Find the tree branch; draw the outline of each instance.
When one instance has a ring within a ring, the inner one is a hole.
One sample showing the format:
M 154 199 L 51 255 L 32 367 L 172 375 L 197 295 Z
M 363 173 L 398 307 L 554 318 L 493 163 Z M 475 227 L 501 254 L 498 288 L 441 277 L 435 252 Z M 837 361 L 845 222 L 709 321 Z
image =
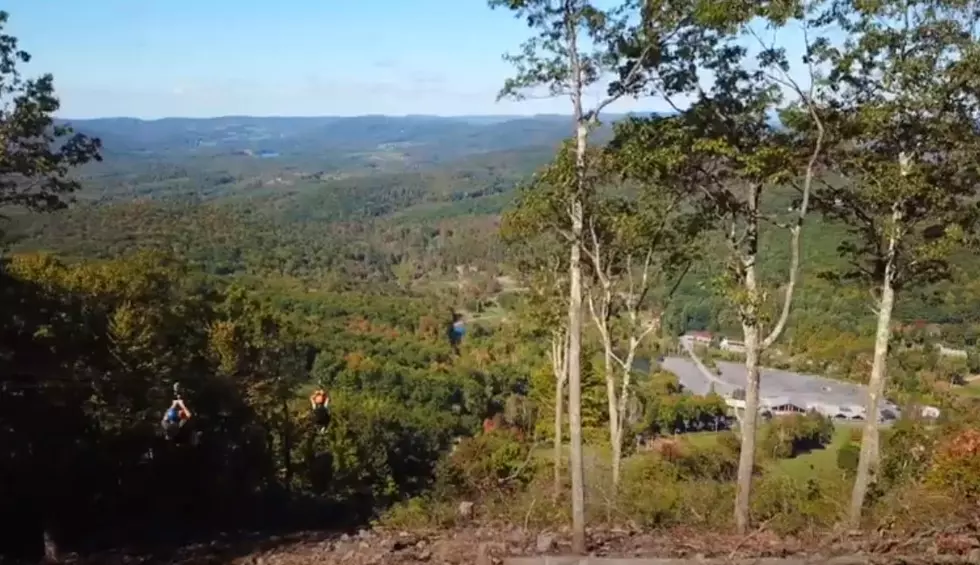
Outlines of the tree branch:
M 808 92 L 804 92 L 796 80 L 784 71 L 785 83 L 795 90 L 801 101 L 805 104 L 817 130 L 817 135 L 807 165 L 802 190 L 802 199 L 799 207 L 795 224 L 791 229 L 791 261 L 788 283 L 786 287 L 780 316 L 775 326 L 761 344 L 761 349 L 768 349 L 779 337 L 786 327 L 793 298 L 798 281 L 800 266 L 800 242 L 803 226 L 808 209 L 815 171 L 823 149 L 825 130 L 823 122 L 815 106 L 814 98 L 816 85 L 816 72 L 809 54 L 811 47 L 806 25 L 804 28 L 804 44 L 806 48 L 810 83 Z

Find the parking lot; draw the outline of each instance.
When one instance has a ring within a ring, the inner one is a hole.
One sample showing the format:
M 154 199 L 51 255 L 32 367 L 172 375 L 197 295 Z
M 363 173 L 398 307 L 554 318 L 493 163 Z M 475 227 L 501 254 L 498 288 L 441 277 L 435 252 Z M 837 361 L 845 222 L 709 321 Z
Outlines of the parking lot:
M 804 409 L 815 409 L 830 416 L 845 415 L 858 415 L 863 417 L 866 389 L 863 385 L 838 381 L 818 376 L 766 368 L 761 371 L 760 391 L 763 400 L 786 401 Z M 702 369 L 692 359 L 680 357 L 667 357 L 661 363 L 662 368 L 677 375 L 681 385 L 694 394 L 707 394 L 713 386 L 715 392 L 724 396 L 732 396 L 733 390 L 746 387 L 746 372 L 743 364 L 731 362 L 716 361 L 718 372 L 714 374 L 707 368 Z M 898 409 L 890 402 L 881 408 L 887 409 L 898 415 Z

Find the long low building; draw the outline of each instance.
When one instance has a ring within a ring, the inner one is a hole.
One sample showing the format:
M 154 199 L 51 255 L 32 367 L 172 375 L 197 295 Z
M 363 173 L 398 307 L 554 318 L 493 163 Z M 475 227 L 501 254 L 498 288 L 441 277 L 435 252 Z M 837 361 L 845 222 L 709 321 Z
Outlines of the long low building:
M 866 418 L 864 404 L 866 396 L 866 386 L 838 381 L 818 376 L 765 368 L 761 372 L 760 397 L 760 409 L 776 414 L 781 413 L 803 412 L 813 410 L 836 419 L 861 420 Z M 713 390 L 726 398 L 726 402 L 733 408 L 744 407 L 744 402 L 733 398 L 734 391 L 746 387 L 746 372 L 743 364 L 720 361 L 715 362 L 718 371 L 709 379 L 692 360 L 680 357 L 666 357 L 661 363 L 662 368 L 677 375 L 681 385 L 692 393 L 704 395 Z M 900 412 L 897 406 L 887 400 L 879 409 L 879 419 L 890 420 L 897 418 Z M 930 414 L 939 410 L 932 408 Z

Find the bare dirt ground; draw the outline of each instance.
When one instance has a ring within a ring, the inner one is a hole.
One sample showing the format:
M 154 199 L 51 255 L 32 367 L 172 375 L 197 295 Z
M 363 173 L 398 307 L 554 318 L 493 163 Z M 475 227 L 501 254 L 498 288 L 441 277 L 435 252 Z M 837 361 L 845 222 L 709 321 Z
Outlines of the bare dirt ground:
M 505 557 L 570 554 L 570 537 L 567 532 L 529 532 L 517 527 L 490 528 L 484 527 L 452 531 L 424 532 L 361 531 L 355 534 L 329 535 L 308 532 L 284 537 L 204 544 L 166 553 L 138 554 L 119 552 L 95 555 L 75 563 L 109 565 L 154 565 L 166 563 L 185 565 L 299 565 L 456 564 L 499 565 Z M 589 553 L 598 557 L 649 557 L 729 560 L 752 558 L 863 556 L 875 563 L 980 563 L 980 520 L 979 516 L 968 523 L 910 534 L 869 533 L 850 535 L 844 532 L 804 538 L 781 538 L 770 532 L 759 530 L 747 536 L 678 530 L 657 532 L 637 532 L 614 529 L 594 529 L 589 532 Z

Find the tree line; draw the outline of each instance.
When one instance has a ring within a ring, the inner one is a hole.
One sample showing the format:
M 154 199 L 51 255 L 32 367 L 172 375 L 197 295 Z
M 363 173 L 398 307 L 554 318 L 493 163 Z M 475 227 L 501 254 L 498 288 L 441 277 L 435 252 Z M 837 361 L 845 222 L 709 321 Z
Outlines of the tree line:
M 790 326 L 802 307 L 822 310 L 806 296 L 806 243 L 816 223 L 841 233 L 840 266 L 820 282 L 840 295 L 861 295 L 878 288 L 876 307 L 887 325 L 886 282 L 898 297 L 951 275 L 948 265 L 971 244 L 974 226 L 968 203 L 974 181 L 970 48 L 962 5 L 920 3 L 911 30 L 890 31 L 878 16 L 895 6 L 765 4 L 748 6 L 671 2 L 605 11 L 577 2 L 504 2 L 540 30 L 506 93 L 515 94 L 538 85 L 577 100 L 572 140 L 525 186 L 500 226 L 507 250 L 486 250 L 495 222 L 369 225 L 266 222 L 273 216 L 239 207 L 129 205 L 124 230 L 100 227 L 100 208 L 58 212 L 79 187 L 71 168 L 100 157 L 99 143 L 50 120 L 58 105 L 49 75 L 32 81 L 16 73 L 25 58 L 9 35 L 0 42 L 15 103 L 0 116 L 8 146 L 0 159 L 0 207 L 26 209 L 76 249 L 66 257 L 21 252 L 3 257 L 0 274 L 5 306 L 0 319 L 0 422 L 6 509 L 26 531 L 12 541 L 46 542 L 49 558 L 74 545 L 121 544 L 164 531 L 188 537 L 225 529 L 405 519 L 413 512 L 441 519 L 432 500 L 514 503 L 521 487 L 535 493 L 525 517 L 559 508 L 538 502 L 537 448 L 552 442 L 554 498 L 570 492 L 576 545 L 584 541 L 586 461 L 608 445 L 613 491 L 601 492 L 653 526 L 679 520 L 682 499 L 708 514 L 730 506 L 696 502 L 730 496 L 738 526 L 770 517 L 766 487 L 749 496 L 763 456 L 789 457 L 828 442 L 827 422 L 805 417 L 768 427 L 757 451 L 750 417 L 712 448 L 660 447 L 661 458 L 633 457 L 635 434 L 716 429 L 724 413 L 722 398 L 686 395 L 672 375 L 634 371 L 637 362 L 668 351 L 669 335 L 698 321 L 741 330 L 749 347 L 747 402 L 758 402 L 758 366 L 766 355 L 818 324 Z M 445 338 L 446 304 L 504 302 L 496 276 L 506 259 L 524 279 L 495 323 L 471 323 L 461 356 L 455 357 Z M 630 119 L 617 125 L 611 143 L 599 147 L 591 136 L 601 111 L 618 98 L 642 94 L 679 104 L 676 115 Z M 825 26 L 845 27 L 854 43 L 810 45 L 805 80 L 793 74 L 787 54 L 759 39 L 766 24 L 816 37 Z M 179 381 L 194 415 L 186 443 L 175 445 L 160 438 L 160 419 Z M 913 388 L 930 361 L 889 352 L 886 339 L 876 397 L 883 391 L 885 362 Z M 333 420 L 325 432 L 310 423 L 307 395 L 316 384 L 332 390 Z M 853 469 L 860 482 L 876 459 L 871 421 Z M 889 454 L 917 452 L 919 436 L 896 434 L 879 442 Z M 582 102 L 587 89 L 611 75 L 610 96 L 589 110 Z M 955 483 L 962 445 L 937 450 L 950 463 L 937 481 Z M 880 320 L 851 313 L 846 325 L 859 337 Z M 900 61 L 880 54 L 897 36 L 912 45 Z M 924 82 L 916 93 L 886 90 L 881 79 Z M 466 273 L 475 254 L 484 262 L 476 275 Z M 856 352 L 851 372 L 869 372 Z M 915 74 L 935 60 L 927 81 Z M 770 127 L 775 110 L 783 127 Z
M 502 97 L 545 93 L 569 98 L 572 138 L 553 162 L 527 185 L 509 219 L 516 239 L 545 255 L 523 263 L 530 280 L 543 280 L 541 291 L 564 297 L 553 305 L 568 310 L 554 324 L 556 388 L 567 387 L 574 551 L 585 552 L 581 403 L 581 355 L 583 328 L 590 318 L 602 339 L 615 484 L 622 440 L 622 410 L 631 382 L 631 361 L 638 344 L 657 329 L 675 282 L 698 257 L 703 230 L 716 231 L 725 248 L 723 274 L 712 284 L 736 312 L 746 350 L 747 385 L 734 516 L 738 532 L 748 532 L 759 398 L 759 357 L 781 339 L 793 310 L 793 298 L 805 268 L 800 259 L 807 221 L 814 211 L 844 227 L 838 251 L 847 262 L 835 272 L 820 273 L 839 285 L 871 290 L 876 329 L 868 381 L 867 414 L 877 414 L 887 378 L 887 363 L 896 295 L 951 276 L 950 255 L 973 242 L 976 224 L 978 114 L 976 4 L 923 0 L 867 3 L 844 0 L 735 3 L 689 1 L 623 2 L 609 10 L 584 0 L 490 0 L 490 7 L 508 9 L 527 23 L 533 35 L 511 59 L 518 72 L 501 90 Z M 600 149 L 589 140 L 607 106 L 630 96 L 653 98 L 677 110 L 673 115 L 635 118 L 617 125 L 611 144 Z M 849 515 L 851 526 L 858 526 L 879 456 L 878 420 L 869 416 L 863 432 Z M 758 263 L 772 250 L 759 245 L 764 224 L 787 230 L 791 257 L 784 276 L 761 280 Z M 797 196 L 784 213 L 770 214 L 762 205 L 778 187 L 791 187 Z M 770 38 L 775 32 L 789 32 L 804 40 L 803 53 L 794 55 Z M 609 94 L 590 107 L 586 101 L 597 87 Z

